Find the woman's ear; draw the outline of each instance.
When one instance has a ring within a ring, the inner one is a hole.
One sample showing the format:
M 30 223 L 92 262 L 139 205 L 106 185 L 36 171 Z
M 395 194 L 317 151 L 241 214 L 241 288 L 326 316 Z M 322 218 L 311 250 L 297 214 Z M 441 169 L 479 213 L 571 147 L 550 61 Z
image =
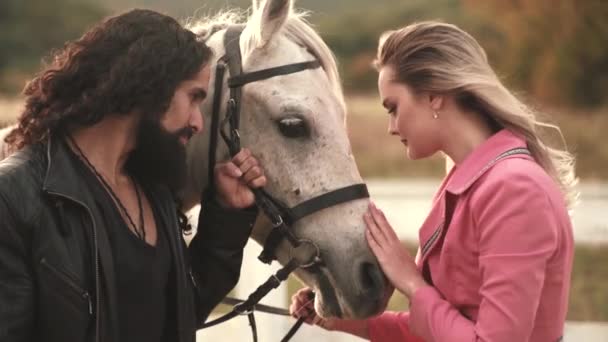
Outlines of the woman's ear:
M 444 101 L 444 95 L 441 95 L 429 93 L 428 98 L 429 103 L 430 107 L 433 111 L 438 112 L 442 110 L 443 109 Z

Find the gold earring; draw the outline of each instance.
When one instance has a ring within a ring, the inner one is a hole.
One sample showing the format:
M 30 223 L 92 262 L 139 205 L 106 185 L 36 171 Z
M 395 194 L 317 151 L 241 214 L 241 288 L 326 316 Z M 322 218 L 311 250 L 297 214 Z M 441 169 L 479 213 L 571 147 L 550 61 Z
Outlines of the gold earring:
M 434 119 L 438 119 L 439 115 L 437 111 L 435 110 L 433 110 L 434 114 L 433 112 L 433 117 Z

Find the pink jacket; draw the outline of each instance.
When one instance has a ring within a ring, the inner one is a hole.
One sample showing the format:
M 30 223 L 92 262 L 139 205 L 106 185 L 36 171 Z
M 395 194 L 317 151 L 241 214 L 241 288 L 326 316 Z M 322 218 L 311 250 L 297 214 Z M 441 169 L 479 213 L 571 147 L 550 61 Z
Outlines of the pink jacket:
M 401 313 L 387 312 L 368 321 L 371 341 L 430 341 L 555 342 L 562 336 L 567 309 L 574 246 L 571 222 L 562 194 L 556 184 L 530 156 L 521 153 L 527 151 L 525 141 L 507 130 L 501 130 L 472 152 L 461 164 L 451 170 L 437 193 L 430 213 L 419 232 L 420 246 L 416 260 L 419 268 L 429 283 L 433 284 L 417 291 L 411 299 L 410 311 Z

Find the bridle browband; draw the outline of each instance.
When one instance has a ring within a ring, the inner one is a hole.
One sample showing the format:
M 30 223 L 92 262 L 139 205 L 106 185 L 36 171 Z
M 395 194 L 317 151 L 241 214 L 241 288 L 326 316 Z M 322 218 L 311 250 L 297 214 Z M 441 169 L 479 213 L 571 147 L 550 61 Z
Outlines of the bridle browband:
M 284 238 L 295 248 L 305 245 L 313 245 L 313 254 L 306 260 L 300 260 L 294 256 L 287 264 L 273 275 L 244 301 L 229 299 L 223 301 L 228 304 L 236 304 L 230 312 L 212 321 L 206 323 L 200 328 L 205 328 L 219 324 L 239 315 L 248 314 L 254 341 L 257 341 L 257 331 L 253 314 L 255 310 L 273 313 L 289 314 L 283 309 L 264 310 L 268 307 L 257 303 L 269 292 L 277 287 L 297 268 L 305 268 L 322 264 L 321 251 L 314 242 L 297 238 L 290 227 L 299 220 L 320 210 L 350 201 L 369 197 L 366 185 L 362 183 L 349 186 L 331 191 L 305 201 L 291 208 L 283 205 L 263 189 L 253 189 L 256 204 L 270 220 L 273 227 L 264 244 L 263 250 L 258 259 L 265 263 L 269 264 L 276 259 L 275 250 Z M 242 88 L 246 84 L 279 76 L 291 74 L 321 67 L 319 60 L 289 64 L 247 73 L 243 73 L 239 41 L 244 25 L 233 25 L 228 27 L 224 37 L 225 55 L 218 60 L 215 73 L 208 169 L 208 187 L 206 191 L 209 199 L 213 195 L 214 173 L 219 133 L 227 145 L 231 156 L 235 156 L 241 149 L 239 130 Z M 224 119 L 220 122 L 222 94 L 226 65 L 229 71 L 227 83 L 229 90 L 229 97 Z M 281 341 L 287 341 L 292 337 L 304 321 L 302 316 Z

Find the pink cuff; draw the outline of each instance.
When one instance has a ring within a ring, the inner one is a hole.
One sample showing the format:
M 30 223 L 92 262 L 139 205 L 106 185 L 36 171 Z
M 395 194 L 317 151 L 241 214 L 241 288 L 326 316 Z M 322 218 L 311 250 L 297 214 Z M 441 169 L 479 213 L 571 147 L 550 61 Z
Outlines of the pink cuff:
M 438 300 L 442 300 L 442 298 L 438 291 L 433 286 L 424 286 L 416 291 L 412 297 L 410 303 L 410 310 L 409 325 L 412 327 L 411 331 L 420 336 L 431 336 L 429 320 L 429 310 Z
M 391 342 L 395 341 L 418 342 L 423 342 L 418 337 L 412 334 L 409 328 L 409 312 L 395 312 L 387 311 L 379 316 L 369 319 L 368 320 L 368 332 L 370 341 L 375 342 Z

